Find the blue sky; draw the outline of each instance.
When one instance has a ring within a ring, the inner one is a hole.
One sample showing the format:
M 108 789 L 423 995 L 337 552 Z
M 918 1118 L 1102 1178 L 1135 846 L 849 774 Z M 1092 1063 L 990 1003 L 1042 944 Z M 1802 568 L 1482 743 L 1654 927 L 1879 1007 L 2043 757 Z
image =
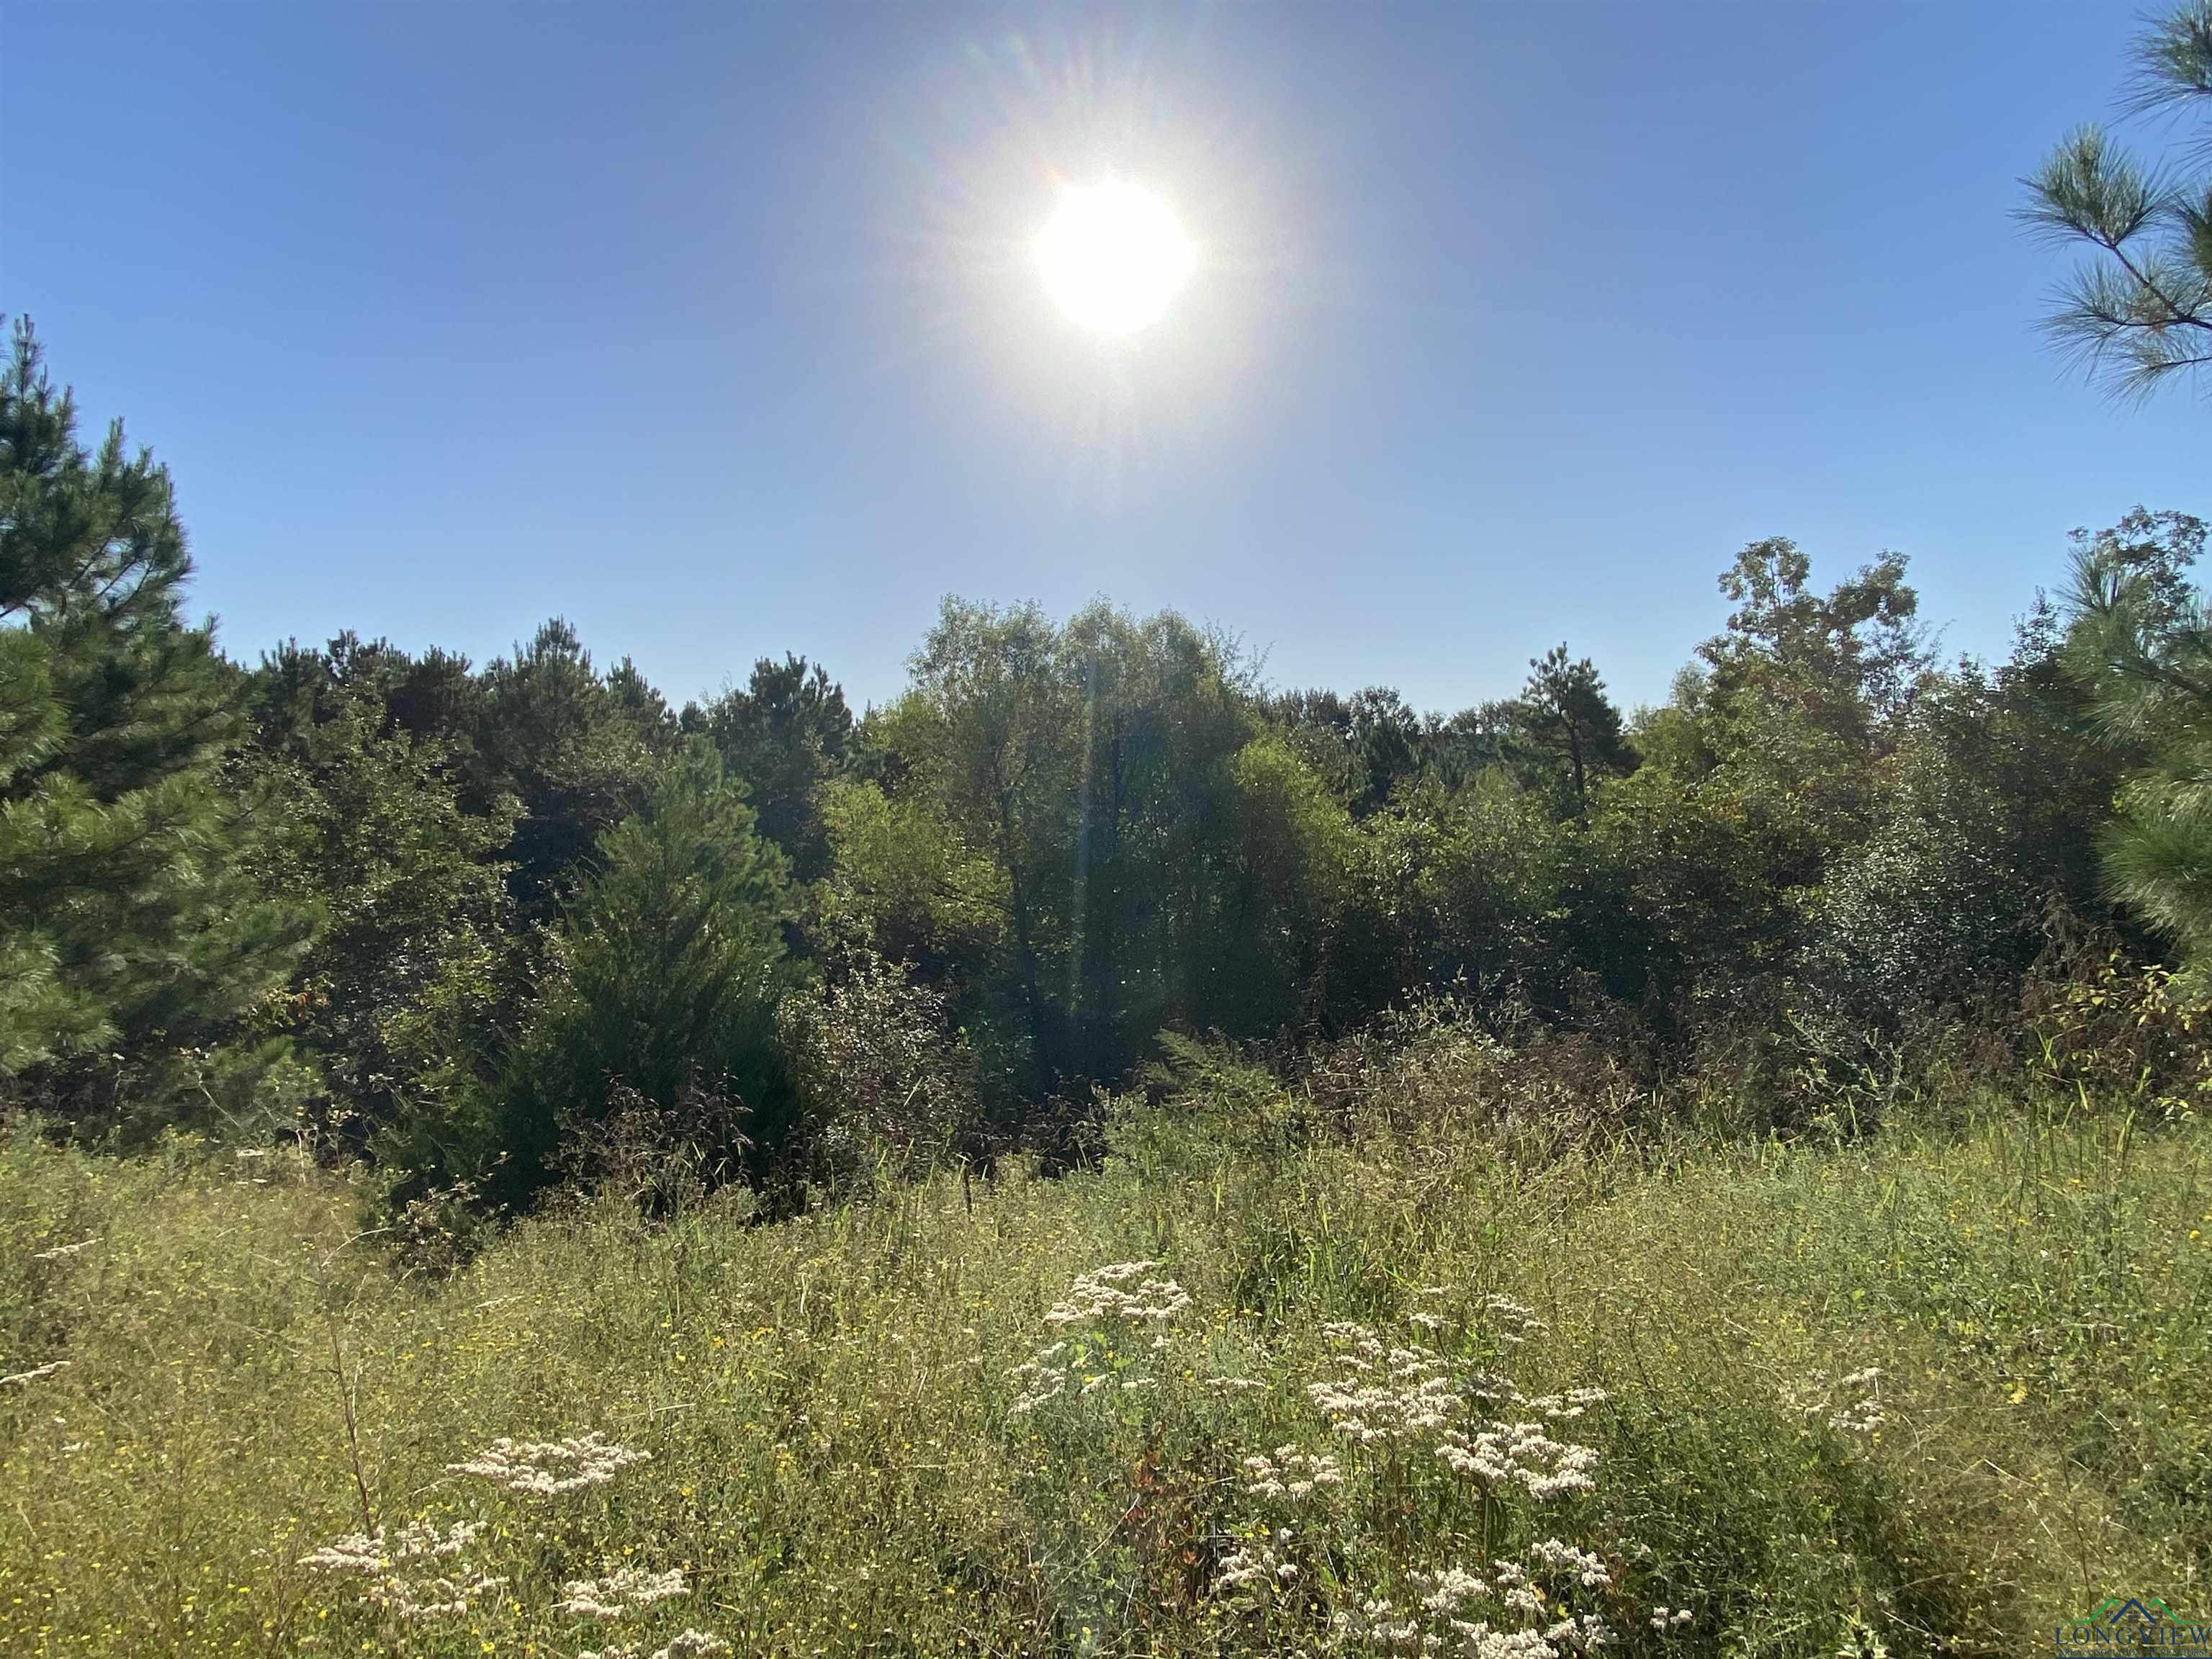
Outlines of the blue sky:
M 2118 406 L 2067 375 L 2033 328 L 2063 261 L 2016 230 L 2017 180 L 2071 122 L 2106 113 L 2124 73 L 2132 5 L 1845 3 L 985 9 L 836 5 L 11 3 L 0 116 L 0 309 L 29 313 L 94 422 L 118 413 L 173 467 L 201 570 L 196 593 L 234 655 L 344 629 L 489 657 L 557 611 L 608 661 L 626 653 L 679 702 L 788 648 L 820 659 L 860 702 L 892 695 L 940 597 L 1174 608 L 1238 632 L 1282 684 L 1397 684 L 1418 707 L 1449 709 L 1518 686 L 1528 658 L 1561 639 L 1594 657 L 1623 701 L 1651 700 L 1724 612 L 1713 578 L 1747 540 L 1793 535 L 1825 583 L 1888 548 L 1910 554 L 1927 614 L 1954 649 L 2002 650 L 2013 615 L 2062 569 L 2065 532 L 2142 504 L 2212 513 L 2212 409 L 2186 395 Z M 1057 189 L 1112 168 L 1166 195 L 1202 251 L 1200 271 L 1160 325 L 1110 349 L 1051 311 L 1024 253 Z

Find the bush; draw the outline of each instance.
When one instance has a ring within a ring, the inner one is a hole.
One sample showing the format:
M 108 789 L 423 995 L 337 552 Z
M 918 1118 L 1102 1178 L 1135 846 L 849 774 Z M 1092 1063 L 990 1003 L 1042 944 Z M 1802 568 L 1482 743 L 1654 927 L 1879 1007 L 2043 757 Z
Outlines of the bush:
M 967 1147 L 981 1121 L 981 1102 L 975 1060 L 963 1039 L 947 1033 L 947 998 L 914 981 L 904 969 L 863 950 L 847 957 L 842 979 L 817 997 L 787 1000 L 781 1016 L 783 1042 L 799 1097 L 794 1168 L 836 1186 L 864 1182 L 884 1165 L 908 1178 Z

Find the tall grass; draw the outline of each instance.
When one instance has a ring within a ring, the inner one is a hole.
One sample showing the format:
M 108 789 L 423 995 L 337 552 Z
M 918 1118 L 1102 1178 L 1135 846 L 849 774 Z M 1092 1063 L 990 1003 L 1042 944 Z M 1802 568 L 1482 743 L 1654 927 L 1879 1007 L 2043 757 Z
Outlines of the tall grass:
M 0 1144 L 0 1649 L 12 1654 L 648 1653 L 694 1630 L 747 1654 L 1054 1655 L 1358 1651 L 1466 1650 L 1527 1626 L 1570 1652 L 1601 1623 L 1621 1653 L 2021 1652 L 2111 1592 L 2154 1595 L 2185 1613 L 2212 1600 L 2212 1130 L 2010 1109 L 1966 1127 L 1827 1148 L 1711 1146 L 1514 1160 L 1478 1136 L 1287 1136 L 1231 1097 L 1123 1121 L 1105 1164 L 1058 1179 L 937 1180 L 764 1226 L 730 1193 L 647 1224 L 623 1201 L 582 1200 L 524 1224 L 450 1277 L 410 1271 L 343 1180 L 292 1160 L 174 1144 L 128 1162 L 51 1146 L 21 1126 Z M 1465 1478 L 1437 1453 L 1437 1428 L 1341 1434 L 1313 1383 L 1367 1350 L 1379 1389 L 1434 1378 L 1460 1437 L 1517 1419 L 1597 1455 L 1587 1492 Z M 452 1613 L 410 1618 L 304 1558 L 349 1533 L 396 1537 L 410 1522 L 474 1528 L 468 1570 L 502 1583 Z M 534 1496 L 453 1468 L 493 1443 L 594 1433 L 651 1455 L 597 1485 Z M 686 1589 L 607 1623 L 560 1608 L 567 1586 L 629 1571 Z M 1138 1261 L 1109 1287 L 1168 1283 L 1189 1302 L 1154 1320 L 1077 1288 L 1085 1274 Z M 1302 1493 L 1269 1488 L 1320 1459 L 1339 1473 Z M 1507 1605 L 1521 1574 L 1542 1616 Z

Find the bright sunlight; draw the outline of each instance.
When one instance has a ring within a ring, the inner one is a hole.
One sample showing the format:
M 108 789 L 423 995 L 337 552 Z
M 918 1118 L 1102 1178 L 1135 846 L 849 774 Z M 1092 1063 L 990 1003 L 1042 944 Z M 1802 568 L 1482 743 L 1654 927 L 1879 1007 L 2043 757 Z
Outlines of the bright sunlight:
M 1195 265 L 1196 252 L 1170 206 L 1157 195 L 1133 185 L 1112 179 L 1065 190 L 1055 214 L 1036 239 L 1035 254 L 1047 289 L 1069 318 L 1085 329 L 1108 335 L 1126 335 L 1156 321 L 1185 283 Z

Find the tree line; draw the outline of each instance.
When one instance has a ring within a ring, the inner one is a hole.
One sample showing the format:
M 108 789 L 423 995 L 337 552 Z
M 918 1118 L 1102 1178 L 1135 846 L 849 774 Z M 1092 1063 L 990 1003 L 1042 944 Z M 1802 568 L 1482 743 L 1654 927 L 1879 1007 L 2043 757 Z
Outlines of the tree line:
M 1434 997 L 1500 1024 L 1592 1034 L 1647 1073 L 1723 1068 L 1785 1126 L 1815 1091 L 1934 1029 L 2026 1041 L 2015 1012 L 2054 958 L 2146 965 L 2161 1010 L 2197 1006 L 2212 940 L 2212 618 L 2193 577 L 2207 527 L 2185 513 L 2138 511 L 2075 544 L 2063 593 L 2033 599 L 2002 661 L 1939 659 L 1899 556 L 1887 554 L 1823 592 L 1787 538 L 1744 547 L 1719 575 L 1731 611 L 1656 707 L 1624 713 L 1592 663 L 1560 645 L 1533 660 L 1520 694 L 1445 716 L 1418 714 L 1391 690 L 1281 691 L 1228 635 L 1097 603 L 1072 617 L 947 600 L 896 699 L 856 716 L 823 666 L 787 655 L 712 701 L 672 708 L 627 659 L 604 667 L 557 618 L 489 664 L 348 635 L 235 661 L 182 611 L 191 562 L 166 471 L 114 427 L 92 448 L 21 320 L 0 394 L 0 1109 L 38 1109 L 81 1133 L 128 1137 L 179 1121 L 235 1133 L 295 1133 L 393 1170 L 395 1197 L 441 1191 L 509 1208 L 641 1146 L 682 1150 L 696 1175 L 790 1191 L 884 1158 L 973 1154 L 1051 1136 L 1178 1042 L 1217 1038 L 1285 1061 Z M 2115 391 L 2142 395 L 2203 374 L 2212 313 L 2212 185 L 2179 167 L 2139 163 L 2093 125 L 2070 134 L 2027 185 L 2027 224 L 2087 252 L 2049 325 Z M 2212 108 L 2212 0 L 2185 0 L 2140 37 L 2128 112 L 2188 118 Z
M 1624 715 L 1594 665 L 1561 646 L 1533 660 L 1520 694 L 1445 716 L 1418 714 L 1391 690 L 1275 690 L 1233 640 L 1168 613 L 1141 618 L 1098 602 L 1069 618 L 947 600 L 895 700 L 857 716 L 823 666 L 786 656 L 711 701 L 672 708 L 627 659 L 604 667 L 559 620 L 489 664 L 347 636 L 234 662 L 183 614 L 189 559 L 166 471 L 113 428 L 94 450 L 19 324 L 0 424 L 0 1089 L 89 1133 L 133 1134 L 174 1121 L 255 1134 L 276 1127 L 514 1206 L 644 1126 L 693 1148 L 722 1179 L 810 1180 L 888 1141 L 916 1156 L 1006 1145 L 1142 1072 L 1167 1032 L 1290 1053 L 1428 994 L 1554 1026 L 1632 1034 L 1638 1052 L 1686 1066 L 1724 1051 L 1767 1066 L 1869 1050 L 1915 1020 L 1969 1018 L 2016 995 L 2057 909 L 2107 929 L 2147 958 L 2197 951 L 2209 935 L 2203 750 L 2212 739 L 2212 636 L 2191 574 L 2207 533 L 2196 518 L 2142 512 L 2075 546 L 2070 592 L 2031 609 L 2002 662 L 1939 661 L 1898 555 L 1820 591 L 1800 549 L 1778 538 L 1745 547 L 1719 577 L 1732 611 L 1657 707 Z

